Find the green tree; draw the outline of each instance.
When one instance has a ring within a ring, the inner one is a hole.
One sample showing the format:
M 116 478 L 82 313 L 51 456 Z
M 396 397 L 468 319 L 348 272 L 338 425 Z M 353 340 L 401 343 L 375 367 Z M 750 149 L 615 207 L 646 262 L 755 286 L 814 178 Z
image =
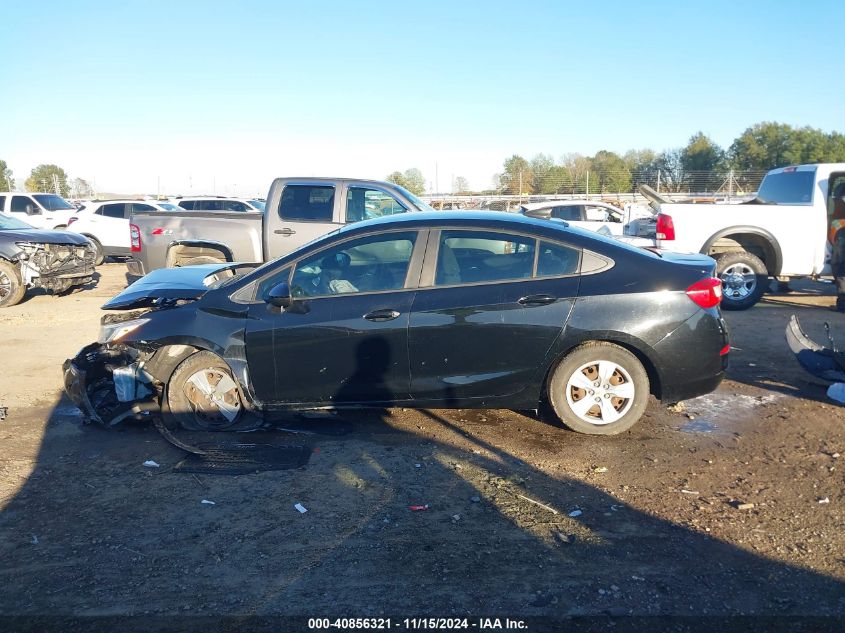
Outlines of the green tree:
M 707 136 L 703 132 L 699 131 L 689 139 L 687 146 L 682 150 L 681 159 L 685 172 L 700 171 L 715 171 L 722 168 L 724 163 L 724 151 Z
M 15 182 L 12 171 L 4 160 L 0 159 L 0 191 L 12 191 L 15 186 Z
M 562 158 L 562 166 L 568 177 L 568 190 L 572 195 L 586 191 L 588 175 L 591 167 L 591 159 L 580 154 L 576 153 L 567 153 Z
M 72 180 L 71 187 L 71 195 L 75 198 L 86 198 L 94 196 L 94 192 L 92 187 L 86 180 L 77 177 Z
M 632 180 L 632 185 L 645 184 L 652 186 L 656 185 L 658 171 L 660 167 L 659 162 L 659 156 L 654 150 L 648 149 L 630 150 L 622 157 L 631 174 Z
M 608 192 L 627 192 L 631 190 L 631 174 L 624 160 L 620 156 L 613 152 L 601 150 L 592 158 L 590 173 L 590 189 L 601 193 Z
M 661 176 L 661 191 L 678 192 L 682 191 L 686 183 L 686 172 L 683 165 L 683 149 L 677 147 L 676 149 L 664 150 L 658 157 L 656 164 Z
M 500 177 L 500 185 L 505 194 L 515 195 L 519 195 L 530 190 L 533 184 L 533 178 L 530 164 L 527 160 L 515 154 L 504 161 L 504 171 Z
M 410 192 L 416 195 L 422 195 L 425 191 L 425 180 L 421 171 L 416 168 L 410 168 L 403 172 L 395 171 L 388 175 L 386 180 L 394 183 L 405 188 Z
M 732 164 L 735 168 L 745 170 L 767 170 L 789 164 L 788 156 L 793 156 L 795 149 L 789 147 L 793 131 L 789 125 L 772 122 L 762 122 L 754 125 L 746 129 L 731 145 L 730 152 Z
M 539 153 L 530 161 L 529 166 L 532 174 L 531 193 L 544 193 L 542 188 L 552 186 L 552 191 L 547 193 L 554 193 L 554 188 L 549 181 L 549 176 L 555 166 L 554 160 L 550 155 Z
M 53 164 L 42 164 L 32 169 L 30 177 L 26 179 L 25 184 L 26 191 L 35 192 L 40 191 L 57 193 L 63 197 L 68 197 L 70 189 L 68 183 L 68 178 L 66 172 L 61 168 Z

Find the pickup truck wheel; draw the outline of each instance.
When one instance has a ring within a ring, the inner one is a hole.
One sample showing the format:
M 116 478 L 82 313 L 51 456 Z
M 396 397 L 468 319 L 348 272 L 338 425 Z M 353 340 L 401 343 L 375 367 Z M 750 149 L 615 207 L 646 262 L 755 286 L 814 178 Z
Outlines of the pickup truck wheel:
M 548 386 L 548 399 L 555 413 L 565 426 L 576 432 L 595 435 L 615 435 L 628 429 L 640 419 L 646 408 L 650 391 L 648 375 L 639 360 L 628 350 L 608 342 L 591 342 L 578 347 L 562 359 L 552 374 Z
M 10 307 L 20 303 L 24 296 L 26 290 L 16 266 L 4 260 L 0 260 L 0 308 Z
M 735 251 L 715 255 L 716 265 L 716 275 L 722 280 L 723 292 L 721 307 L 726 310 L 746 310 L 758 302 L 765 292 L 768 284 L 768 272 L 764 263 L 756 256 L 746 251 Z
M 221 264 L 226 262 L 218 258 L 210 256 L 197 256 L 181 261 L 178 265 L 178 267 L 182 267 L 189 266 L 207 264 Z
M 163 407 L 167 415 L 171 417 L 184 429 L 195 431 L 217 431 L 224 430 L 234 425 L 240 418 L 243 408 L 238 387 L 226 363 L 215 354 L 206 350 L 191 355 L 180 363 L 174 371 L 165 389 Z

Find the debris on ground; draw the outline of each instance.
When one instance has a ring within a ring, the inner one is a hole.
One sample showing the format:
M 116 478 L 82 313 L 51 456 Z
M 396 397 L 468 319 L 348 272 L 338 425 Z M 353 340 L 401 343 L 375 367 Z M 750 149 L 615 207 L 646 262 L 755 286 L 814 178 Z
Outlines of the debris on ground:
M 144 462 L 143 461 L 143 466 L 150 468 L 159 468 L 161 464 L 159 464 L 153 460 L 148 460 Z
M 37 545 L 38 543 L 39 545 L 39 540 L 37 536 L 33 534 L 32 535 L 31 544 Z
M 680 492 L 684 494 L 699 495 L 700 493 L 699 491 L 695 491 L 686 489 L 681 489 Z
M 754 508 L 756 504 L 752 503 L 743 502 L 735 501 L 731 504 L 738 510 L 749 510 Z
M 668 411 L 674 413 L 681 413 L 685 411 L 685 405 L 683 401 L 669 405 L 667 408 Z
M 481 501 L 481 497 L 477 495 L 470 497 L 470 501 L 473 503 L 478 503 Z
M 545 509 L 556 515 L 560 513 L 553 508 L 547 505 L 518 493 L 513 493 L 517 495 L 516 496 L 521 498 Z
M 429 509 L 429 505 L 427 504 L 423 504 L 425 505 L 411 505 L 409 506 L 409 510 L 413 512 L 416 511 L 424 511 Z
M 451 516 L 452 520 L 455 524 L 461 520 L 461 518 L 460 514 L 456 514 Z
M 199 503 L 206 505 L 215 505 L 217 504 L 213 501 L 205 499 L 204 499 Z
M 573 533 L 568 535 L 558 531 L 554 532 L 554 536 L 557 541 L 563 544 L 574 544 L 577 538 Z
M 0 421 L 2 421 L 6 419 L 8 414 L 8 408 L 6 407 L 0 407 Z
M 828 504 L 831 502 L 830 501 L 829 497 L 826 497 L 818 499 L 818 503 L 821 504 Z
M 568 513 L 568 517 L 574 518 L 582 515 L 583 513 L 579 508 Z
M 604 466 L 600 466 L 598 467 L 594 467 L 593 470 L 594 473 L 604 473 L 608 472 L 608 468 Z
M 834 383 L 828 388 L 827 393 L 827 397 L 841 404 L 845 404 L 845 383 Z
M 299 512 L 303 514 L 307 512 L 308 510 L 300 503 L 296 503 L 295 505 L 294 503 L 294 508 Z

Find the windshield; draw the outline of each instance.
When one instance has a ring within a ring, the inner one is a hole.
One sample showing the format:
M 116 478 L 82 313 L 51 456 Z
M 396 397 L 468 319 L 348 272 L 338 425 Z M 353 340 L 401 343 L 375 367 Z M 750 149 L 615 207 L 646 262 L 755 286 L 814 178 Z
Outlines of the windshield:
M 30 225 L 20 220 L 5 215 L 0 213 L 0 230 L 25 230 L 35 228 Z
M 33 196 L 47 211 L 64 210 L 76 210 L 76 208 L 58 195 L 50 194 L 36 194 Z
M 775 204 L 812 204 L 813 189 L 815 178 L 815 169 L 811 170 L 793 170 L 767 174 L 760 186 L 757 197 L 760 201 Z
M 424 211 L 435 211 L 435 209 L 425 202 L 413 194 L 402 187 L 397 185 L 397 189 L 403 193 L 419 210 Z
M 255 199 L 251 199 L 247 202 L 256 208 L 262 211 L 266 210 L 265 209 L 265 202 L 260 200 Z

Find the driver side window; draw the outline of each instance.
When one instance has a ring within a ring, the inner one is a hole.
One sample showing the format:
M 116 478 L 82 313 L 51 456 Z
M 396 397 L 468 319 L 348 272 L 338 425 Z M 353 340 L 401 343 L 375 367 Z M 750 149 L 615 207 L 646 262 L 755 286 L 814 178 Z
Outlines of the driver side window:
M 297 263 L 291 281 L 291 294 L 295 297 L 315 297 L 366 292 L 397 290 L 404 287 L 410 261 L 416 239 L 417 231 L 389 233 L 352 240 L 323 250 Z

